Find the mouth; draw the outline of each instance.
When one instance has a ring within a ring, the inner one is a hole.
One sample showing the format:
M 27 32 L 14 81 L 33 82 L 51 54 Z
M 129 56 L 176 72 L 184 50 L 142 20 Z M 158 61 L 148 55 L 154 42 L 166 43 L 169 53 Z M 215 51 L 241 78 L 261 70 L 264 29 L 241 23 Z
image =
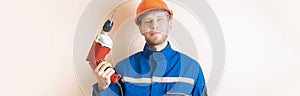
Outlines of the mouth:
M 160 32 L 149 32 L 150 35 L 153 35 L 160 34 Z

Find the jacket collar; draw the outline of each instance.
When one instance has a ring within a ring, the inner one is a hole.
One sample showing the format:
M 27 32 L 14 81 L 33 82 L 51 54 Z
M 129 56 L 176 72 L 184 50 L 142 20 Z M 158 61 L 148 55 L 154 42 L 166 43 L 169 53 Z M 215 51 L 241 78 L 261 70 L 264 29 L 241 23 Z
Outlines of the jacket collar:
M 149 49 L 148 45 L 146 43 L 143 50 L 143 55 L 147 57 L 148 59 L 152 54 L 155 55 L 152 53 L 157 53 L 162 55 L 167 59 L 171 58 L 176 52 L 176 51 L 172 49 L 170 44 L 169 41 L 167 47 L 160 51 L 156 51 Z

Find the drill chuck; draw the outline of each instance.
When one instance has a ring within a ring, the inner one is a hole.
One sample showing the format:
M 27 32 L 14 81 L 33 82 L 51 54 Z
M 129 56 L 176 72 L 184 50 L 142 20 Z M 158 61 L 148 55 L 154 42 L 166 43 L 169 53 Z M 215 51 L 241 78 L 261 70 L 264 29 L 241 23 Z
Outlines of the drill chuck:
M 103 26 L 102 29 L 104 32 L 110 32 L 112 28 L 113 24 L 113 21 L 110 19 L 108 19 Z

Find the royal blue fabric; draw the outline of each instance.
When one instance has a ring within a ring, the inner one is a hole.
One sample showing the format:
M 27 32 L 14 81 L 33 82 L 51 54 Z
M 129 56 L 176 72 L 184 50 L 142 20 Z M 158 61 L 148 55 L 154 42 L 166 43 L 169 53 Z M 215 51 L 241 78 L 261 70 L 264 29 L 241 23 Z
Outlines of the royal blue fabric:
M 128 82 L 124 82 L 123 83 L 121 79 L 119 82 L 122 86 L 124 96 L 180 96 L 184 94 L 195 96 L 204 96 L 204 90 L 206 85 L 202 70 L 198 62 L 191 58 L 186 55 L 172 49 L 170 43 L 166 48 L 161 51 L 154 51 L 149 49 L 145 43 L 143 51 L 137 53 L 119 62 L 115 67 L 116 73 L 121 74 L 124 78 L 124 76 L 134 78 L 142 78 L 165 77 L 182 77 L 189 78 L 194 80 L 193 84 L 181 82 L 166 83 L 158 82 L 154 82 L 142 84 L 137 84 Z M 97 83 L 93 85 L 93 96 L 120 96 L 120 89 L 118 85 L 111 83 L 108 89 L 101 92 L 97 92 Z M 173 94 L 167 94 L 167 92 Z M 179 93 L 175 95 L 174 93 Z

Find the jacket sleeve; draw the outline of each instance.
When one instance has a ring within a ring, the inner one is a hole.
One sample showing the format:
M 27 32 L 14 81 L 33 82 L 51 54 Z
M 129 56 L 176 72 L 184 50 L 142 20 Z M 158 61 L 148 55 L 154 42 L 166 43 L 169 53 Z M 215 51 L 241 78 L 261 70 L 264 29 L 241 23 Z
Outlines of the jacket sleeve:
M 205 81 L 202 70 L 200 68 L 200 70 L 197 80 L 195 84 L 195 86 L 192 92 L 192 96 L 209 96 L 207 94 L 207 90 Z
M 92 96 L 120 96 L 121 91 L 120 87 L 116 84 L 111 83 L 109 87 L 110 88 L 108 88 L 101 92 L 98 91 L 98 83 L 97 83 L 93 85 L 93 91 Z

